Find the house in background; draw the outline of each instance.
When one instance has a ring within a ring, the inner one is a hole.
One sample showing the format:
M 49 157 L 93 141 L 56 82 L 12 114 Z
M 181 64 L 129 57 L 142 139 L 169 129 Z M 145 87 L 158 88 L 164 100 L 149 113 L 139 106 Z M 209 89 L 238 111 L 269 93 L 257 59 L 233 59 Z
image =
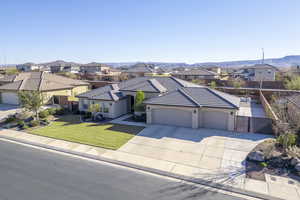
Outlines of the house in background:
M 43 66 L 37 65 L 39 64 L 29 63 L 26 63 L 22 64 L 16 65 L 16 69 L 19 71 L 24 72 L 36 71 L 40 71 L 42 67 Z
M 60 73 L 65 72 L 74 73 L 78 73 L 79 71 L 79 66 L 77 65 L 67 65 L 61 64 L 59 65 L 54 65 L 50 66 L 50 69 L 51 73 Z
M 125 74 L 130 78 L 133 78 L 147 76 L 164 75 L 170 75 L 163 70 L 163 69 L 152 64 L 138 63 L 125 70 L 122 72 Z
M 255 64 L 257 65 L 250 66 L 246 66 L 241 68 L 235 72 L 234 73 L 234 77 L 237 78 L 242 78 L 246 80 L 253 81 L 275 81 L 275 76 L 276 74 L 279 70 L 274 66 L 267 64 Z
M 98 63 L 92 62 L 94 63 L 90 63 L 83 65 L 80 66 L 80 73 L 85 74 L 101 74 L 106 72 L 109 71 L 110 67 L 109 66 L 105 64 Z
M 190 69 L 192 70 L 186 69 L 188 70 L 180 71 L 175 71 L 171 73 L 172 75 L 172 76 L 185 80 L 189 81 L 196 80 L 213 79 L 219 79 L 219 74 L 215 72 L 206 70 L 207 69 Z
M 89 87 L 89 83 L 83 81 L 77 80 L 72 79 L 57 75 L 49 73 L 43 72 L 25 72 L 17 75 L 11 75 L 0 78 L 0 82 L 1 102 L 5 104 L 19 105 L 18 92 L 23 91 L 37 91 L 41 92 L 45 104 L 67 104 L 66 100 L 74 101 L 76 95 L 88 91 Z
M 137 91 L 143 91 L 145 94 L 146 115 L 148 124 L 160 124 L 196 128 L 212 128 L 226 130 L 235 130 L 236 118 L 240 104 L 240 98 L 219 91 L 204 87 L 173 77 L 155 77 L 146 76 L 131 79 L 117 84 L 108 85 L 76 96 L 79 98 L 79 110 L 86 112 L 90 104 L 99 104 L 101 109 L 101 113 L 104 117 L 115 118 L 134 111 L 134 102 Z

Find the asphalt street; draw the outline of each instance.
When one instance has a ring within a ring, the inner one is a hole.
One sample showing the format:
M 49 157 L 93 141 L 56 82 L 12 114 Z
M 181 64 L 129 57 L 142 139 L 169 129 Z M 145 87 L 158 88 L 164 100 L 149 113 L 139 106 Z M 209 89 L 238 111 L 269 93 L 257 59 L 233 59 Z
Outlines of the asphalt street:
M 207 190 L 200 187 L 155 176 L 149 175 L 135 171 L 113 166 L 85 160 L 29 147 L 0 140 L 0 200 L 92 200 L 152 200 L 156 199 L 173 200 L 241 200 L 239 198 Z

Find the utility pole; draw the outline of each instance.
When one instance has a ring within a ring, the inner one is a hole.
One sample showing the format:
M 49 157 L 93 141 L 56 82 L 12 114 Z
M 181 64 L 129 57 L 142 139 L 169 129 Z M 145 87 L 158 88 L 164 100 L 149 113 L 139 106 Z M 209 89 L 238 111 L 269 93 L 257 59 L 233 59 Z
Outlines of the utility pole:
M 262 64 L 264 64 L 264 48 L 262 48 Z
M 263 77 L 264 76 L 260 75 L 260 89 L 262 89 L 263 81 Z M 264 48 L 262 48 L 262 64 L 264 64 Z

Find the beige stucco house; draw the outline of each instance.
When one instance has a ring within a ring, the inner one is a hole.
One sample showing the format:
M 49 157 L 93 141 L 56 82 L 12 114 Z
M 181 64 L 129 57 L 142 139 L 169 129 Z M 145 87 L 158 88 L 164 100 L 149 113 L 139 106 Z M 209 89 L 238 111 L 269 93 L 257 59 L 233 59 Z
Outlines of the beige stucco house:
M 226 130 L 234 130 L 235 126 L 237 113 L 240 105 L 240 98 L 209 88 L 201 86 L 173 77 L 139 77 L 116 84 L 106 86 L 78 95 L 79 101 L 79 109 L 82 111 L 87 111 L 90 104 L 99 104 L 101 109 L 100 112 L 104 117 L 115 118 L 133 111 L 133 104 L 137 91 L 144 91 L 146 100 L 144 102 L 146 109 L 147 124 L 160 124 L 184 127 L 197 128 L 210 128 Z
M 19 105 L 18 92 L 23 91 L 39 91 L 43 97 L 44 103 L 47 104 L 54 104 L 52 103 L 60 104 L 60 97 L 66 97 L 70 99 L 70 100 L 74 100 L 76 95 L 88 91 L 89 87 L 89 83 L 83 81 L 77 80 L 72 79 L 57 75 L 45 72 L 26 72 L 15 75 L 6 76 L 0 79 L 1 103 L 15 105 Z

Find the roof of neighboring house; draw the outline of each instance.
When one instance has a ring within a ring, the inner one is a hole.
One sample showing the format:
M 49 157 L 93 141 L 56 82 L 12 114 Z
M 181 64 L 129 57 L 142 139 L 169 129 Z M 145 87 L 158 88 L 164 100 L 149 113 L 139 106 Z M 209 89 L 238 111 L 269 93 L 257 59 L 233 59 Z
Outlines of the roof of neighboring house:
M 136 64 L 138 65 L 135 65 L 126 70 L 125 72 L 132 73 L 153 73 L 154 71 L 154 69 L 152 65 L 140 64 Z
M 193 70 L 189 70 L 181 71 L 174 72 L 171 74 L 178 75 L 185 75 L 200 76 L 214 76 L 218 74 L 216 73 L 215 72 L 204 69 L 191 69 Z
M 278 71 L 279 71 L 275 66 L 267 64 L 255 64 L 257 65 L 249 66 L 245 66 L 239 69 L 272 69 Z
M 132 66 L 123 72 L 134 73 L 161 73 L 165 71 L 163 69 L 159 67 L 155 67 L 154 65 L 150 64 L 149 64 L 140 63 L 136 64 Z
M 65 89 L 69 88 L 73 88 L 77 86 L 85 85 L 89 85 L 89 83 L 83 81 L 72 79 L 65 77 L 57 75 L 44 72 L 25 72 L 17 75 L 5 76 L 7 77 L 0 78 L 0 82 L 4 82 L 8 83 L 1 86 L 0 85 L 0 90 L 17 90 L 15 91 L 24 90 L 46 91 Z
M 159 105 L 179 106 L 196 107 L 210 107 L 219 108 L 234 109 L 238 109 L 240 101 L 240 98 L 209 88 L 205 87 L 188 87 L 186 88 L 181 88 L 161 96 L 155 97 L 145 101 L 144 104 Z

